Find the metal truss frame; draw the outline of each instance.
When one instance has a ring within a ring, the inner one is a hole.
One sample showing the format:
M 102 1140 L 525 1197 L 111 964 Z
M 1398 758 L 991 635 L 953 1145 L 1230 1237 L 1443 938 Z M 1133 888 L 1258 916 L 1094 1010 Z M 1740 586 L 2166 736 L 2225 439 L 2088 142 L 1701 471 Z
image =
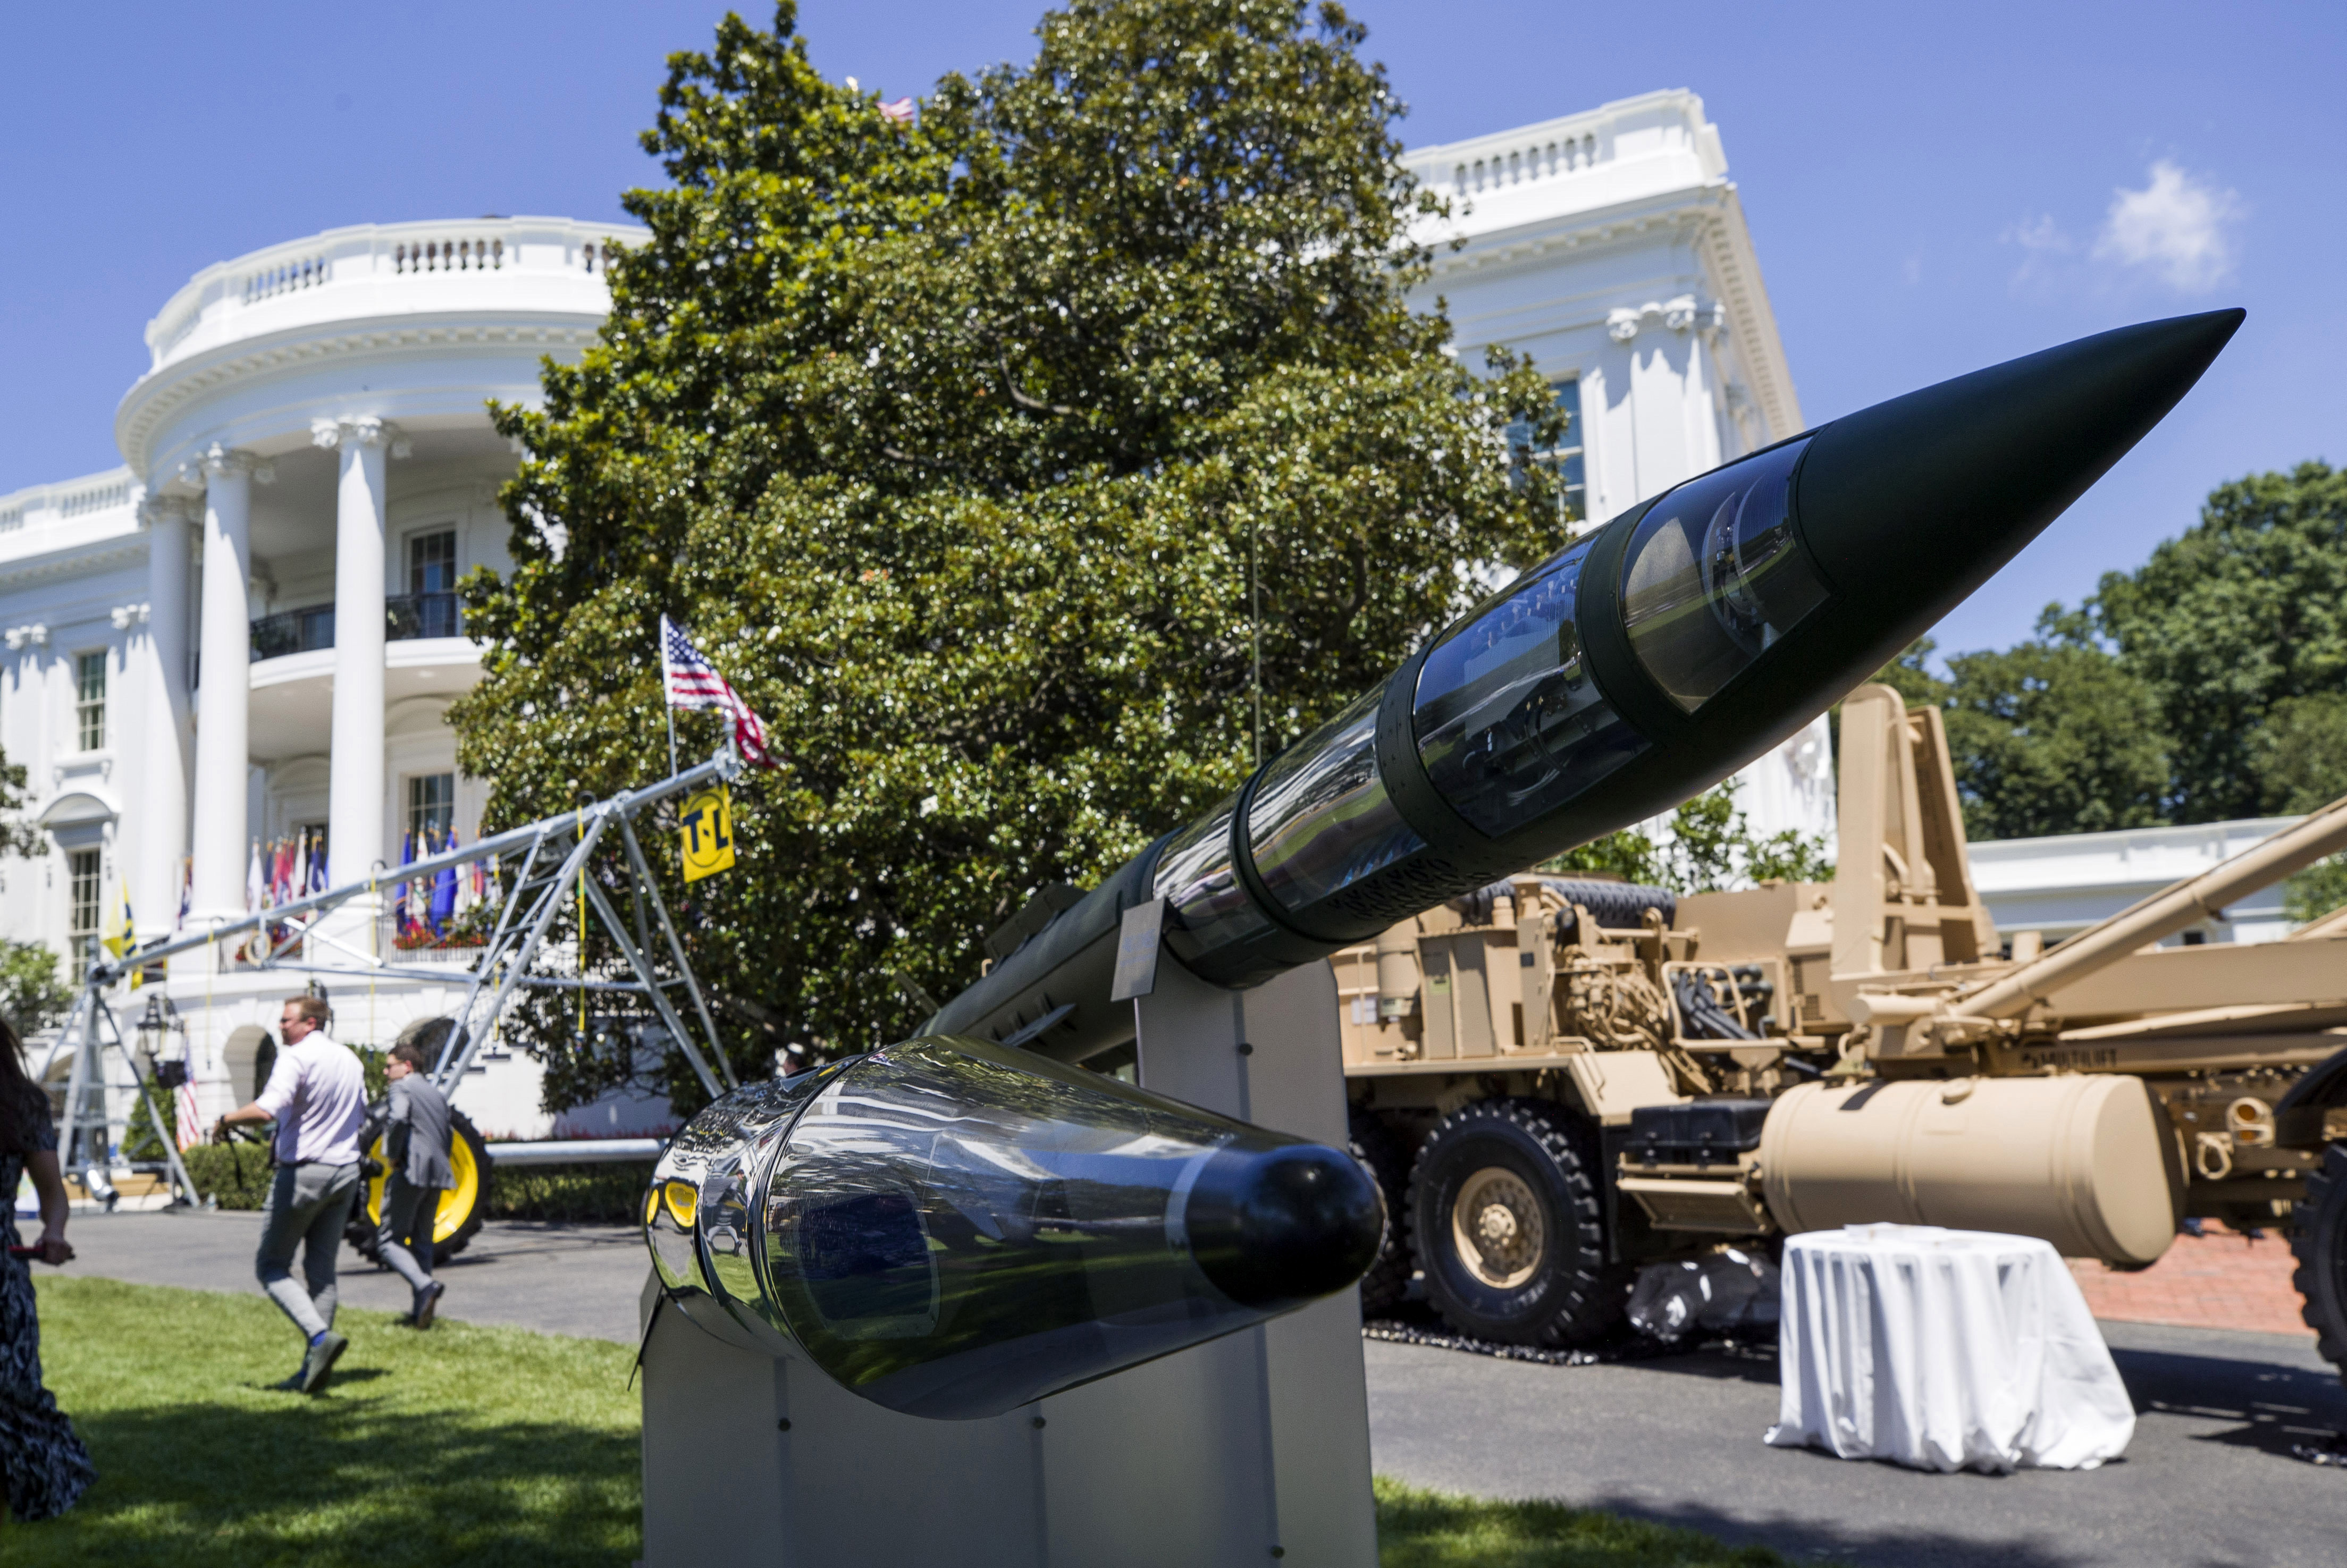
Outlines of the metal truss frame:
M 462 1078 L 517 991 L 527 988 L 643 997 L 712 1099 L 737 1085 L 711 1012 L 632 825 L 644 809 L 692 790 L 738 777 L 742 763 L 729 743 L 704 763 L 647 785 L 341 886 L 92 962 L 64 1030 L 76 1050 L 59 1128 L 60 1160 L 68 1171 L 104 1164 L 113 1123 L 105 1106 L 102 1052 L 111 1047 L 127 1060 L 163 1143 L 171 1176 L 190 1203 L 197 1194 L 134 1053 L 124 1038 L 107 994 L 132 972 L 182 953 L 206 950 L 216 964 L 221 942 L 261 931 L 267 945 L 241 970 L 362 980 L 395 979 L 466 986 L 431 1078 L 445 1092 Z M 500 905 L 492 934 L 462 967 L 405 963 L 361 949 L 330 929 L 333 915 L 360 900 L 369 921 L 379 917 L 371 906 L 383 889 L 494 857 L 518 860 L 518 869 L 499 891 Z M 624 958 L 629 979 L 598 979 L 584 972 L 584 952 L 573 955 L 569 974 L 541 973 L 539 962 L 565 905 L 575 897 L 591 908 Z M 588 868 L 607 837 L 616 840 L 632 907 L 627 920 Z M 669 992 L 682 989 L 702 1033 L 697 1040 Z M 662 979 L 654 956 L 663 950 L 675 973 Z

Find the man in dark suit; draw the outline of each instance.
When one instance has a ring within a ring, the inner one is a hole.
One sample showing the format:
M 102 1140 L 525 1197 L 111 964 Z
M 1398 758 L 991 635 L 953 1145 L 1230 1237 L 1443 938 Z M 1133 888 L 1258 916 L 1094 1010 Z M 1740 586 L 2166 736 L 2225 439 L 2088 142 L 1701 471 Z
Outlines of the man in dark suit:
M 445 1286 L 430 1275 L 435 1254 L 434 1226 L 441 1190 L 451 1184 L 451 1122 L 448 1102 L 426 1074 L 425 1047 L 405 1040 L 392 1048 L 386 1066 L 390 1102 L 384 1149 L 388 1168 L 384 1190 L 378 1243 L 383 1260 L 409 1283 L 414 1293 L 412 1321 L 418 1329 L 429 1328 Z

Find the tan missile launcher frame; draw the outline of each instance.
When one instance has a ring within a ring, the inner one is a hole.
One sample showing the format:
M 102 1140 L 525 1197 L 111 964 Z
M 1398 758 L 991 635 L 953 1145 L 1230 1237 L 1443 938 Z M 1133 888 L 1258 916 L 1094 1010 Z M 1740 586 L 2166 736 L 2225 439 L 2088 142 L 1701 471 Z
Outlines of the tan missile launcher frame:
M 1575 883 L 1530 875 L 1410 920 L 1335 957 L 1357 1148 L 1381 1174 L 1396 1222 L 1387 1256 L 1363 1286 L 1374 1311 L 1400 1297 L 1414 1274 L 1430 1301 L 1461 1331 L 1527 1342 L 1567 1343 L 1611 1322 L 1637 1264 L 1850 1223 L 1901 1221 L 2035 1235 L 2069 1255 L 2135 1268 L 2155 1262 L 2188 1216 L 2291 1233 L 2308 1317 L 2329 1357 L 2347 1368 L 2347 910 L 2268 945 L 2157 945 L 2347 845 L 2347 801 L 2049 948 L 2034 930 L 2000 934 L 1974 890 L 1941 714 L 1867 684 L 1843 706 L 1836 879 L 1690 897 L 1608 928 L 1574 903 Z

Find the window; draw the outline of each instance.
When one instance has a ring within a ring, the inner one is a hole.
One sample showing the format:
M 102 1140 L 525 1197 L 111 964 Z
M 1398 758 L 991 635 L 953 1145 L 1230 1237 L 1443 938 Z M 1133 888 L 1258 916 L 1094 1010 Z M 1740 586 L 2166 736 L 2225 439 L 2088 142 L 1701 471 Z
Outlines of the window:
M 79 654 L 76 660 L 77 750 L 84 752 L 100 751 L 106 744 L 106 705 L 108 655 L 105 651 Z
M 1577 378 L 1553 383 L 1556 408 L 1564 417 L 1564 426 L 1556 446 L 1532 450 L 1530 425 L 1521 420 L 1512 425 L 1509 433 L 1520 465 L 1542 466 L 1561 481 L 1559 521 L 1569 526 L 1586 521 L 1584 451 L 1580 395 Z
M 68 853 L 70 909 L 68 928 L 69 947 L 77 983 L 87 971 L 99 934 L 101 893 L 101 851 L 91 849 Z
M 407 791 L 407 829 L 414 856 L 419 857 L 446 846 L 454 825 L 454 774 L 449 773 L 410 777 Z
M 393 605 L 393 639 L 457 636 L 459 620 L 456 589 L 456 534 L 452 528 L 412 535 L 407 541 L 407 596 Z
M 419 594 L 453 592 L 456 586 L 456 535 L 454 530 L 443 530 L 412 536 L 409 542 L 409 592 Z

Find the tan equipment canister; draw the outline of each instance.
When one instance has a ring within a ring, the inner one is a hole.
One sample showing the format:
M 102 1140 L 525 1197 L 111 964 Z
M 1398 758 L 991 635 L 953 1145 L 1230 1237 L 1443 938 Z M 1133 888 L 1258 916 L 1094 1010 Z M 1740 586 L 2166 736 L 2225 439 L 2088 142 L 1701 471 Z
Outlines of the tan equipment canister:
M 1882 1081 L 1853 1086 L 1802 1085 L 1779 1097 L 1766 1118 L 1759 1152 L 1767 1207 L 1788 1234 L 1863 1223 L 1894 1222 L 2023 1235 L 2045 1239 L 2064 1255 L 2127 1265 L 2149 1265 L 2168 1248 L 2176 1231 L 2176 1206 L 2151 1094 L 2141 1080 L 2125 1074 Z

